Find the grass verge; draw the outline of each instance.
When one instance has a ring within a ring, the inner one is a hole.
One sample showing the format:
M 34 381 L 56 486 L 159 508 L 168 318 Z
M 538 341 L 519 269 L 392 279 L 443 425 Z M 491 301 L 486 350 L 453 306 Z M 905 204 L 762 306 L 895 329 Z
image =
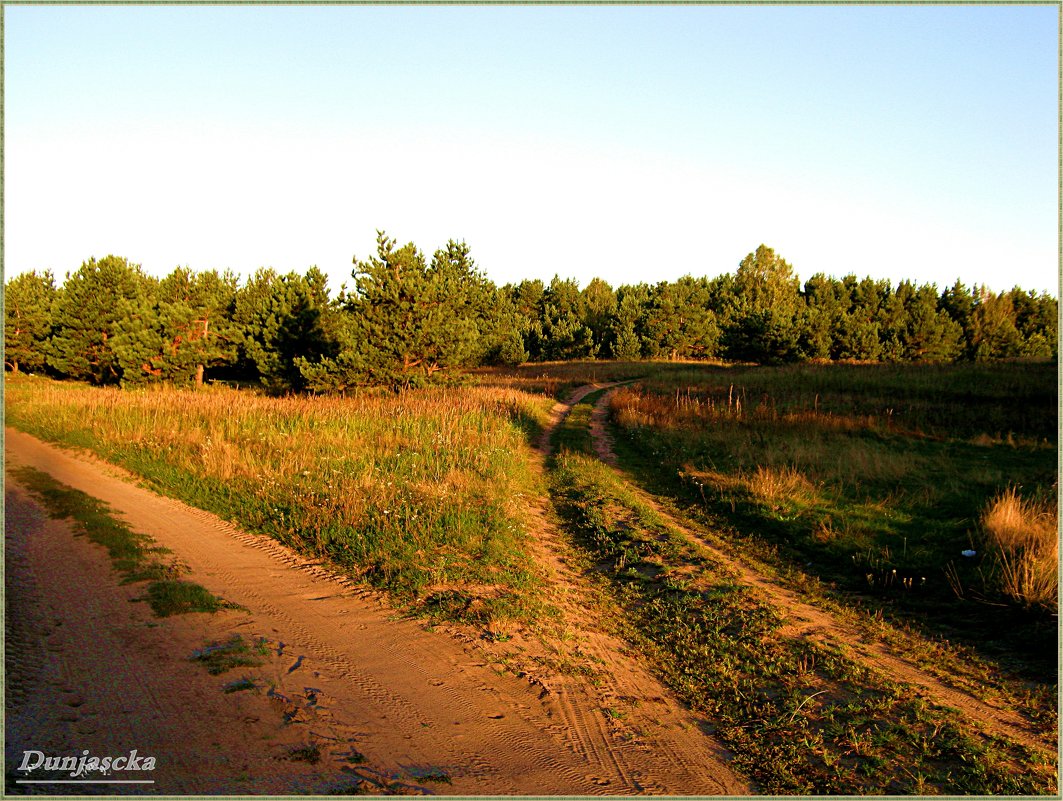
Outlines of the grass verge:
M 168 551 L 155 545 L 149 537 L 133 530 L 112 515 L 107 504 L 87 494 L 58 482 L 48 474 L 30 467 L 21 467 L 11 470 L 16 479 L 41 501 L 52 517 L 71 520 L 76 536 L 85 536 L 91 541 L 106 548 L 115 568 L 122 576 L 122 583 L 148 581 L 145 598 L 157 617 L 194 612 L 212 613 L 229 605 L 197 583 L 175 578 L 180 569 L 174 564 L 165 564 L 157 559 Z

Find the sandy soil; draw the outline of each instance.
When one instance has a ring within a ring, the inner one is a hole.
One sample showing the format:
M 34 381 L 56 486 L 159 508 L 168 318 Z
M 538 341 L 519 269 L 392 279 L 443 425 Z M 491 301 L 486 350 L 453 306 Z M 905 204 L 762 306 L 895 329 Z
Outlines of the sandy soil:
M 574 674 L 516 675 L 492 663 L 498 647 L 477 642 L 466 630 L 451 637 L 395 615 L 379 598 L 264 537 L 247 534 L 211 515 L 137 487 L 128 475 L 91 457 L 71 454 L 7 428 L 6 464 L 30 465 L 106 502 L 135 529 L 147 533 L 190 568 L 189 578 L 244 609 L 155 620 L 143 603 L 129 603 L 143 589 L 119 585 L 103 550 L 72 535 L 65 524 L 47 519 L 21 488 L 8 476 L 7 537 L 8 780 L 23 750 L 118 755 L 134 748 L 159 760 L 150 793 L 300 793 L 352 787 L 461 795 L 744 794 L 750 788 L 727 769 L 726 755 L 705 731 L 710 724 L 691 715 L 612 638 L 588 624 L 574 627 L 573 636 L 602 666 L 594 680 Z M 191 651 L 235 633 L 268 640 L 271 650 L 266 664 L 213 678 L 187 658 Z M 570 618 L 584 618 L 578 575 L 565 564 L 544 504 L 532 508 L 543 558 L 566 596 Z M 220 685 L 246 674 L 260 690 L 225 695 Z M 316 743 L 322 759 L 314 765 L 289 758 L 295 748 Z M 621 708 L 623 721 L 605 711 Z M 118 789 L 145 792 L 143 785 Z
M 776 608 L 785 611 L 786 618 L 779 636 L 810 638 L 844 645 L 868 664 L 894 680 L 911 685 L 916 693 L 936 703 L 959 710 L 965 716 L 980 723 L 985 730 L 1043 751 L 1054 752 L 1056 741 L 1047 739 L 1028 720 L 1002 704 L 992 705 L 957 687 L 929 674 L 918 665 L 893 652 L 883 643 L 871 641 L 864 634 L 827 611 L 806 602 L 795 592 L 779 585 L 758 572 L 754 568 L 712 544 L 661 506 L 654 497 L 629 483 L 629 486 L 642 500 L 690 538 L 712 552 L 715 557 L 736 571 L 743 582 L 753 587 Z M 590 428 L 596 454 L 607 464 L 616 465 L 616 459 L 607 425 L 610 391 L 599 398 L 592 413 Z

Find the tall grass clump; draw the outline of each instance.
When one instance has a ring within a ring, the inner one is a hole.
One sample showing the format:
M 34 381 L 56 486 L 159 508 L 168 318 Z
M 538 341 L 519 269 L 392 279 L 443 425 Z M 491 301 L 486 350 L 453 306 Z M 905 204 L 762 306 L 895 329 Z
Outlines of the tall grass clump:
M 1058 613 L 1058 564 L 1059 552 L 1058 511 L 1051 503 L 1022 498 L 1015 488 L 1011 487 L 990 501 L 981 515 L 981 526 L 996 559 L 1000 585 L 1006 595 L 1026 608 L 1041 608 Z
M 141 391 L 99 388 L 37 379 L 9 381 L 6 396 L 7 423 L 49 441 L 87 448 L 147 479 L 156 488 L 305 552 L 328 559 L 352 575 L 396 594 L 401 600 L 433 609 L 432 596 L 446 592 L 448 616 L 482 619 L 534 619 L 539 573 L 524 543 L 526 498 L 538 492 L 527 441 L 546 422 L 550 401 L 511 389 L 481 387 L 423 389 L 399 394 L 369 394 L 346 398 L 270 397 L 220 387 L 199 391 L 158 388 Z

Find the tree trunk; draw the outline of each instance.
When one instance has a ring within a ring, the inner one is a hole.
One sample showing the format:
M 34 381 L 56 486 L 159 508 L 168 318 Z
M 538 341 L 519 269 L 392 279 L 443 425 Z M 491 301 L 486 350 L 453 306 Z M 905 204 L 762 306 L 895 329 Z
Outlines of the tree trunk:
M 196 368 L 195 382 L 197 387 L 202 387 L 204 382 L 204 377 L 205 365 L 199 364 Z

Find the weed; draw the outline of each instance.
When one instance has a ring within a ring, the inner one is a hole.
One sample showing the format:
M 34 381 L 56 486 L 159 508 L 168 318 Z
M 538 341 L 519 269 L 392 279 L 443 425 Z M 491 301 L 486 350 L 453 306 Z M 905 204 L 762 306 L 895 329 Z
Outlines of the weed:
M 1054 504 L 1024 500 L 1013 486 L 988 503 L 981 517 L 981 523 L 989 545 L 994 549 L 1001 588 L 1006 595 L 1028 608 L 1044 607 L 1054 612 L 1058 610 L 1058 518 Z
M 178 580 L 153 581 L 147 588 L 147 599 L 154 613 L 159 617 L 196 612 L 214 613 L 225 606 L 224 602 L 200 585 L 190 582 Z
M 306 762 L 310 764 L 317 764 L 321 758 L 321 751 L 318 743 L 311 743 L 304 746 L 291 747 L 285 756 L 286 760 Z
M 426 768 L 409 768 L 408 772 L 412 778 L 418 781 L 435 783 L 448 784 L 452 784 L 452 778 L 448 772 L 442 768 L 436 767 L 430 767 Z
M 254 644 L 246 641 L 242 636 L 237 634 L 232 636 L 228 641 L 221 643 L 216 642 L 194 652 L 189 658 L 203 665 L 211 675 L 219 675 L 237 667 L 253 667 L 262 665 L 261 657 L 266 653 L 264 640 Z

